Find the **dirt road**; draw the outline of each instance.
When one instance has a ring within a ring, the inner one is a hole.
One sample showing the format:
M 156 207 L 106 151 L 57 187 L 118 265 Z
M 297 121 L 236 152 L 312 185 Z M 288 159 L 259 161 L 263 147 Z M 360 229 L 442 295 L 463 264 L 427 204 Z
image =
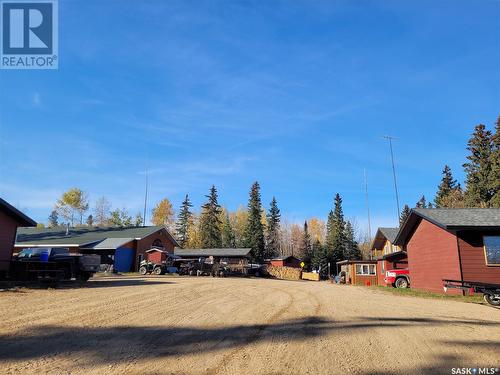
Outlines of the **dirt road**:
M 118 277 L 90 280 L 88 287 L 51 290 L 26 290 L 0 293 L 0 373 L 169 374 L 336 374 L 439 373 L 450 374 L 453 367 L 495 367 L 500 365 L 500 310 L 483 305 L 451 301 L 395 296 L 361 287 L 337 286 L 322 282 L 293 282 L 259 279 L 227 278 Z

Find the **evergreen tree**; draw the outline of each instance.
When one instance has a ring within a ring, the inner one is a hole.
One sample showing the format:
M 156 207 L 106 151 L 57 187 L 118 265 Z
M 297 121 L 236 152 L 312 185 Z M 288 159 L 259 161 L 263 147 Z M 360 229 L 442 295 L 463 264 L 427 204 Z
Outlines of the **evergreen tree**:
M 330 211 L 328 215 L 326 227 L 325 250 L 325 251 L 330 258 L 333 252 L 333 241 L 334 219 L 334 215 L 333 210 L 330 210 Z
M 495 132 L 492 138 L 493 149 L 491 155 L 491 172 L 492 176 L 490 180 L 491 185 L 490 189 L 493 195 L 490 202 L 490 206 L 494 208 L 500 208 L 500 115 L 497 120 L 495 128 Z
M 93 226 L 94 222 L 93 216 L 91 214 L 87 217 L 86 222 L 86 224 L 91 227 Z
M 329 257 L 327 247 L 322 245 L 318 238 L 313 242 L 312 249 L 312 256 L 311 265 L 313 269 L 320 271 L 321 275 L 326 275 L 328 268 Z
M 216 187 L 212 185 L 209 195 L 207 195 L 208 201 L 202 206 L 202 210 L 200 218 L 200 239 L 202 248 L 219 248 L 222 246 L 221 225 L 220 216 L 221 208 L 218 202 L 218 196 Z
M 48 218 L 48 226 L 52 228 L 55 227 L 57 227 L 59 225 L 58 220 L 59 217 L 57 212 L 56 210 L 52 210 L 52 211 Z
M 346 251 L 346 245 L 347 243 L 345 235 L 345 223 L 342 206 L 342 198 L 338 192 L 335 197 L 334 209 L 328 219 L 328 223 L 330 233 L 328 235 L 327 242 L 327 246 L 331 263 L 332 264 L 345 259 Z
M 489 207 L 491 204 L 491 200 L 494 195 L 492 187 L 492 182 L 493 178 L 498 179 L 498 175 L 493 177 L 493 172 L 491 160 L 493 152 L 493 144 L 492 135 L 490 131 L 486 129 L 484 125 L 481 124 L 476 126 L 474 132 L 468 142 L 468 149 L 471 155 L 467 156 L 468 162 L 463 165 L 466 173 L 466 183 L 465 202 L 468 207 Z
M 235 246 L 235 234 L 231 225 L 228 212 L 224 210 L 224 212 L 222 212 L 222 225 L 221 229 L 222 243 L 222 247 L 225 248 L 234 248 Z
M 362 258 L 360 249 L 356 240 L 355 241 L 355 236 L 354 229 L 350 221 L 346 221 L 345 227 L 346 249 L 346 254 L 345 259 L 354 260 L 359 260 Z
M 135 216 L 134 222 L 134 226 L 139 227 L 143 225 L 143 219 L 141 213 L 137 213 Z
M 271 202 L 269 211 L 267 215 L 267 228 L 266 245 L 266 249 L 265 258 L 272 258 L 278 256 L 280 247 L 280 222 L 281 214 L 274 196 Z
M 407 204 L 405 204 L 401 213 L 400 220 L 400 227 L 405 222 L 407 218 L 410 214 L 411 210 Z
M 452 194 L 457 187 L 457 181 L 453 178 L 452 174 L 451 169 L 448 165 L 445 165 L 442 174 L 442 179 L 435 197 L 434 201 L 437 208 L 446 207 L 446 202 L 447 198 Z
M 425 197 L 426 196 L 422 195 L 418 202 L 416 204 L 416 208 L 429 208 Z
M 313 252 L 312 251 L 311 237 L 308 230 L 308 226 L 307 221 L 306 222 L 305 220 L 303 229 L 301 242 L 300 247 L 300 252 L 302 259 L 306 265 L 306 268 L 309 269 L 311 265 Z
M 252 256 L 255 260 L 260 261 L 263 259 L 264 251 L 264 227 L 261 220 L 262 210 L 260 191 L 260 186 L 256 181 L 251 188 L 248 206 L 248 218 L 245 235 L 247 246 L 252 249 Z
M 176 225 L 176 234 L 179 245 L 183 248 L 188 241 L 189 233 L 189 226 L 192 221 L 193 214 L 190 210 L 192 204 L 189 199 L 188 194 L 186 194 L 185 198 L 182 203 L 178 216 L 178 219 Z

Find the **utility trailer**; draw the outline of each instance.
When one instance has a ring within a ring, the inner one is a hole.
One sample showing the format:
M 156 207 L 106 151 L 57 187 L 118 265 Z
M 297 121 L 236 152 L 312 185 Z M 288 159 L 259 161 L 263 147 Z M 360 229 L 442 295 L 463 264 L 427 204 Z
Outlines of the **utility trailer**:
M 460 289 L 466 291 L 472 290 L 477 293 L 482 293 L 485 301 L 491 305 L 496 306 L 500 306 L 500 284 L 494 284 L 478 282 L 471 281 L 453 280 L 443 279 L 443 288 L 446 293 L 448 289 Z
M 16 281 L 44 281 L 51 282 L 75 280 L 83 281 L 87 281 L 93 274 L 99 270 L 100 264 L 100 255 L 90 255 L 70 254 L 69 249 L 65 248 L 29 248 L 23 250 L 16 256 L 12 259 L 8 275 L 9 279 Z

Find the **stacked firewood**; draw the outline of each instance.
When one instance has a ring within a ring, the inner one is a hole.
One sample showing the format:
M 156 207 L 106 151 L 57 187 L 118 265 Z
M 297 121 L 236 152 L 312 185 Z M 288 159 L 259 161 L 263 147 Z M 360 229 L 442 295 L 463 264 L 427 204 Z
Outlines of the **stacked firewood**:
M 267 271 L 271 276 L 279 279 L 290 280 L 300 280 L 301 276 L 301 269 L 289 267 L 277 267 L 269 265 L 268 267 L 267 265 Z

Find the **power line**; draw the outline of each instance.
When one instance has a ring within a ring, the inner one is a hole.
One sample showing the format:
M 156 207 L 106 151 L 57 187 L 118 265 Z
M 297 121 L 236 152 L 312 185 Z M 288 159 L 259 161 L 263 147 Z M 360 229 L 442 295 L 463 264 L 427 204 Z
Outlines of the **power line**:
M 146 218 L 147 206 L 148 188 L 148 166 L 146 166 L 145 175 L 145 192 L 144 203 L 143 222 L 143 226 L 146 226 Z
M 365 198 L 367 210 L 368 220 L 368 229 L 369 241 L 371 244 L 371 238 L 372 240 L 371 233 L 371 224 L 370 209 L 369 202 L 368 187 L 366 171 L 366 167 L 364 170 L 365 194 Z
M 397 221 L 399 224 L 400 214 L 400 208 L 398 191 L 397 184 L 396 174 L 395 169 L 394 156 L 393 151 L 392 140 L 396 140 L 397 138 L 390 136 L 386 135 L 382 138 L 389 140 L 390 149 L 392 166 L 393 175 L 395 192 L 396 198 L 397 210 L 398 218 L 397 216 Z

